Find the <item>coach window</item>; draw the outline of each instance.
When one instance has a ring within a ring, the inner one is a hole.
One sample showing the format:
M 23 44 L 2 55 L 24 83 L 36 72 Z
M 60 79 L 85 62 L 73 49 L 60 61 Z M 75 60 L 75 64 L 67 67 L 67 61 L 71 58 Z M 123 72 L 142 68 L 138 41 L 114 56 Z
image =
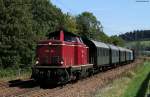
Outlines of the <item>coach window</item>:
M 100 48 L 100 56 L 102 56 L 102 48 Z
M 118 56 L 118 50 L 117 52 L 117 58 Z
M 99 48 L 99 56 L 101 56 L 101 48 Z
M 115 51 L 113 51 L 113 55 L 115 58 Z
M 101 57 L 102 55 L 102 48 L 99 48 L 100 54 Z
M 106 56 L 106 53 L 104 48 L 104 56 Z
M 100 55 L 103 56 L 103 50 L 104 49 L 100 48 Z
M 98 53 L 97 51 L 99 57 L 100 55 L 100 49 L 98 47 Z
M 105 56 L 105 49 L 103 49 L 103 56 Z
M 116 50 L 116 57 L 118 57 L 118 52 Z
M 99 48 L 99 56 L 101 56 L 101 48 Z
M 102 47 L 102 56 L 104 56 L 104 49 Z
M 98 51 L 98 56 L 101 56 L 101 53 L 100 55 L 101 50 L 102 49 L 98 48 L 99 52 Z
M 106 49 L 106 56 L 108 56 L 108 49 Z
M 99 56 L 99 49 L 97 47 L 97 56 Z
M 114 58 L 116 55 L 116 51 L 114 49 Z

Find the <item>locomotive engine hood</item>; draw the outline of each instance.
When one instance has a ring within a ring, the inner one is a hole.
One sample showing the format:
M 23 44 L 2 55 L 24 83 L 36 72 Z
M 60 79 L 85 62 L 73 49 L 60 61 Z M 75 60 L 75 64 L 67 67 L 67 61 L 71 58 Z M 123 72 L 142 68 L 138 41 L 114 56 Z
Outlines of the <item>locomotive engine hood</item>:
M 63 45 L 63 42 L 58 40 L 47 40 L 45 41 L 41 41 L 38 43 L 36 51 L 37 53 L 36 58 L 37 56 L 37 62 L 35 62 L 39 64 L 37 65 L 62 65 L 63 63 L 63 59 L 61 57 L 61 45 Z

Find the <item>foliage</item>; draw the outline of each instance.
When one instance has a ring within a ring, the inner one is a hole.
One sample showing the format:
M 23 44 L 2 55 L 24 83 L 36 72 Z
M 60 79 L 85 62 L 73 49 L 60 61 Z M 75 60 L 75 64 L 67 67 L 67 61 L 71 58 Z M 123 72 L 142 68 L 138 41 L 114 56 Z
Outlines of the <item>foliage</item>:
M 19 67 L 19 65 L 23 64 L 28 65 L 33 63 L 34 61 L 35 51 L 35 47 L 36 43 L 39 39 L 44 38 L 46 34 L 59 28 L 59 27 L 64 20 L 63 18 L 63 14 L 60 9 L 59 9 L 54 6 L 47 0 L 0 0 L 0 19 L 0 35 L 0 55 L 1 53 L 0 60 L 0 66 L 5 68 L 6 67 L 15 66 Z
M 145 62 L 141 68 L 138 69 L 140 70 L 138 70 L 136 75 L 129 84 L 123 96 L 121 97 L 144 97 L 144 95 L 143 95 L 145 91 L 145 87 L 144 89 L 143 86 L 147 78 L 148 77 L 149 77 L 150 66 L 149 62 Z M 149 81 L 148 79 L 147 81 Z
M 0 7 L 0 19 L 0 31 L 1 35 L 0 42 L 1 42 L 0 49 L 0 54 L 1 54 L 0 58 L 1 62 L 0 65 L 3 65 L 3 67 L 13 66 L 20 63 L 23 64 L 28 64 L 32 63 L 33 55 L 33 47 L 34 43 L 32 39 L 34 36 L 34 34 L 32 30 L 32 15 L 29 10 L 30 10 L 30 7 L 27 5 L 31 2 L 29 0 L 23 1 L 25 0 L 1 0 Z
M 49 0 L 31 0 L 32 2 L 32 7 L 33 23 L 33 27 L 32 25 L 33 30 L 36 34 L 37 36 L 43 38 L 41 37 L 45 37 L 45 35 L 56 30 L 62 26 L 64 22 L 64 18 L 63 14 L 60 9 L 53 5 L 51 3 Z
M 76 20 L 76 18 L 68 13 L 66 14 L 64 14 L 64 29 L 70 32 L 77 33 L 78 33 L 77 25 Z
M 146 89 L 146 88 L 142 86 L 145 85 L 143 86 L 148 86 L 148 84 L 144 82 L 146 81 L 150 81 L 149 80 L 145 80 L 145 79 L 149 79 L 149 72 L 150 68 L 149 61 L 147 61 L 141 64 L 136 64 L 137 66 L 123 73 L 123 75 L 116 79 L 111 81 L 109 84 L 104 87 L 101 88 L 97 90 L 94 96 L 92 97 L 144 97 L 144 95 L 143 95 Z
M 18 69 L 14 68 L 10 67 L 12 68 L 9 67 L 5 69 L 0 68 L 0 80 L 6 80 L 4 81 L 9 80 L 15 80 L 19 78 L 29 78 L 31 75 L 31 69 L 30 68 Z
M 79 28 L 79 34 L 83 36 L 86 36 L 90 38 L 95 38 L 95 36 L 98 36 L 96 35 L 102 32 L 102 28 L 100 27 L 102 27 L 100 21 L 98 21 L 94 15 L 92 13 L 88 12 L 84 12 L 80 14 L 76 17 L 77 25 L 78 30 Z
M 60 9 L 55 6 L 48 0 L 0 0 L 0 67 L 6 68 L 7 67 L 20 67 L 20 65 L 30 65 L 34 63 L 35 57 L 35 49 L 37 41 L 42 40 L 40 39 L 45 39 L 47 34 L 56 30 L 61 29 L 65 29 L 71 32 L 77 33 L 83 36 L 86 36 L 95 40 L 99 40 L 104 42 L 108 42 L 110 43 L 113 39 L 110 38 L 103 32 L 102 25 L 93 14 L 94 13 L 88 12 L 84 12 L 76 16 L 73 16 L 68 13 L 67 14 L 63 13 L 62 13 L 61 9 Z M 116 44 L 121 44 L 120 42 L 116 42 Z
M 127 41 L 131 41 L 144 40 L 149 40 L 150 38 L 150 30 L 133 30 L 135 31 L 128 32 L 124 34 L 119 35 L 120 37 Z
M 110 37 L 111 39 L 111 43 L 115 45 L 125 46 L 124 45 L 124 40 L 121 38 L 117 36 L 112 36 Z

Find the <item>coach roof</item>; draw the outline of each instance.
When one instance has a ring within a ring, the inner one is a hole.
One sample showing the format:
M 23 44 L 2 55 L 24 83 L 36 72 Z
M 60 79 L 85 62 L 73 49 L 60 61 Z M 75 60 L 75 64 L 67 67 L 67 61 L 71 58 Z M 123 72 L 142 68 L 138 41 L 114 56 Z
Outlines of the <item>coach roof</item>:
M 111 44 L 108 44 L 109 47 L 114 50 L 118 50 L 120 49 L 116 46 Z
M 106 44 L 105 43 L 92 40 L 91 40 L 96 47 L 104 48 L 108 48 L 110 47 Z

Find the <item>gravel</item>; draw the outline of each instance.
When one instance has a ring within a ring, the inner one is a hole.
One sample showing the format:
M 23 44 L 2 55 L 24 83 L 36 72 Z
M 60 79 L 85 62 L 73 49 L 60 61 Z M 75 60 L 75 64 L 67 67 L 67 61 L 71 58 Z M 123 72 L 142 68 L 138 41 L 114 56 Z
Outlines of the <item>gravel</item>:
M 127 65 L 122 66 L 108 70 L 104 72 L 99 73 L 93 76 L 80 80 L 79 81 L 72 84 L 72 83 L 67 84 L 64 86 L 63 87 L 59 86 L 54 88 L 48 89 L 48 88 L 46 89 L 34 87 L 27 88 L 11 87 L 6 87 L 5 92 L 6 93 L 1 92 L 0 97 L 4 97 L 9 94 L 9 96 L 11 95 L 13 97 L 92 97 L 97 90 L 102 87 L 109 83 L 113 80 L 122 76 L 125 72 L 133 69 L 133 68 L 144 61 L 140 60 L 136 60 L 135 62 Z M 5 87 L 1 88 L 0 87 L 0 91 L 2 91 L 1 89 L 5 89 L 3 88 Z M 10 89 L 11 92 L 9 92 Z M 21 93 L 16 93 L 19 92 Z M 8 89 L 8 92 L 7 90 Z

